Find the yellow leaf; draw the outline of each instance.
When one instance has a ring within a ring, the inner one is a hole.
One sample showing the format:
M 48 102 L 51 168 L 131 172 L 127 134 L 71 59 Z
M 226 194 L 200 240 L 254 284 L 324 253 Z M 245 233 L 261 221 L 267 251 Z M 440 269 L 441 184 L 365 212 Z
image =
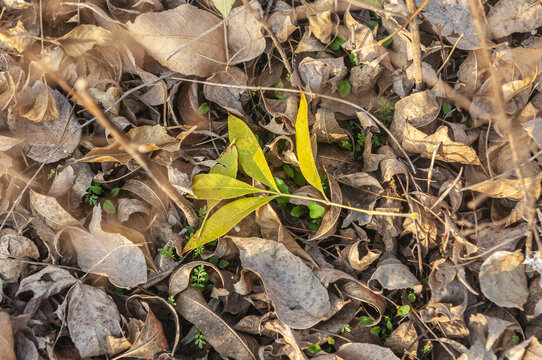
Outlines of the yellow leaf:
M 194 193 L 198 198 L 203 199 L 220 200 L 238 197 L 249 194 L 258 193 L 262 192 L 262 190 L 257 188 L 231 177 L 220 174 L 201 174 L 194 176 L 192 183 L 192 189 Z
M 266 159 L 256 137 L 244 121 L 230 114 L 228 121 L 229 138 L 231 143 L 235 143 L 237 145 L 239 156 L 239 161 L 246 174 L 277 191 L 279 191 L 266 160 Z
M 214 165 L 210 170 L 210 174 L 220 174 L 236 178 L 238 170 L 238 153 L 237 148 L 235 144 L 229 144 L 227 148 L 223 152 L 217 160 L 218 164 Z M 218 200 L 207 200 L 207 215 L 220 201 Z
M 225 235 L 229 231 L 243 219 L 251 213 L 275 198 L 277 196 L 269 196 L 265 197 L 250 197 L 238 199 L 227 204 L 218 209 L 196 233 L 185 246 L 183 253 L 214 240 L 221 236 Z
M 308 123 L 308 107 L 306 99 L 303 93 L 301 93 L 301 99 L 296 122 L 296 148 L 300 169 L 307 182 L 321 192 L 326 199 L 327 199 L 317 170 L 313 155 L 309 130 Z

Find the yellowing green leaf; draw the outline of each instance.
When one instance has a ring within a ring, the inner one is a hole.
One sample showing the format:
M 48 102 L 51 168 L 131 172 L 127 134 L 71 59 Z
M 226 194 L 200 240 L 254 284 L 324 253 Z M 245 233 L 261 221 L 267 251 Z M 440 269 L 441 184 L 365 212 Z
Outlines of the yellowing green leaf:
M 218 200 L 229 199 L 249 194 L 262 192 L 262 190 L 257 188 L 231 177 L 220 174 L 201 174 L 194 176 L 192 182 L 192 190 L 197 197 L 201 199 L 209 199 Z
M 229 14 L 235 2 L 235 0 L 213 0 L 213 3 L 216 9 L 226 18 Z
M 191 238 L 184 248 L 183 253 L 214 240 L 225 234 L 244 218 L 257 209 L 277 197 L 275 196 L 269 196 L 265 197 L 248 197 L 235 200 L 223 206 L 212 215 L 209 218 L 202 228 Z
M 296 148 L 300 169 L 307 182 L 313 186 L 322 193 L 324 197 L 326 197 L 322 185 L 316 166 L 313 155 L 309 130 L 308 123 L 308 106 L 304 94 L 301 94 L 301 99 L 296 122 Z
M 263 152 L 255 136 L 248 126 L 246 125 L 244 121 L 230 114 L 228 121 L 229 138 L 231 143 L 235 143 L 238 149 L 239 161 L 246 174 L 277 191 L 278 189 L 266 160 Z
M 238 170 L 238 153 L 237 148 L 235 144 L 229 144 L 227 148 L 223 152 L 217 160 L 219 164 L 214 165 L 210 170 L 210 174 L 220 174 L 234 178 L 236 178 Z M 208 213 L 221 201 L 209 199 L 207 202 L 207 209 Z

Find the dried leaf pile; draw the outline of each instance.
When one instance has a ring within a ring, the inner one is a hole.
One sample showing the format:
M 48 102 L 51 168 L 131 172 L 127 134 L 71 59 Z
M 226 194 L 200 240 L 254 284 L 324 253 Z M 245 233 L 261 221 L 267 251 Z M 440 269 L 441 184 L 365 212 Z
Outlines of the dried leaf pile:
M 3 0 L 0 29 L 0 360 L 77 359 L 348 359 L 461 359 L 542 360 L 542 185 L 542 37 L 542 3 L 529 0 L 363 0 L 268 1 L 246 0 L 45 1 Z

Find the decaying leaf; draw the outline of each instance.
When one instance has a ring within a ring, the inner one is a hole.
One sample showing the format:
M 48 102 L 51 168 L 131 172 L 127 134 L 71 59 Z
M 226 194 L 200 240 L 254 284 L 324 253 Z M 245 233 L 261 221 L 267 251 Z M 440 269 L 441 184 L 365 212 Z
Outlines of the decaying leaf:
M 108 344 L 108 336 L 117 337 L 122 336 L 120 324 L 121 319 L 116 306 L 112 298 L 100 289 L 80 283 L 77 283 L 71 291 L 68 302 L 67 323 L 71 338 L 75 345 L 81 357 L 87 357 L 103 355 L 110 352 Z
M 35 215 L 41 219 L 54 230 L 58 231 L 68 226 L 76 227 L 81 224 L 67 212 L 58 202 L 54 197 L 41 194 L 32 190 L 30 192 L 30 203 L 32 211 Z
M 421 291 L 421 285 L 414 275 L 410 271 L 407 266 L 403 264 L 391 254 L 385 253 L 380 260 L 377 269 L 373 274 L 368 285 L 375 284 L 375 281 L 380 285 L 375 288 L 381 287 L 389 290 L 409 288 L 414 288 L 417 292 Z
M 376 345 L 367 343 L 349 343 L 341 346 L 335 354 L 339 357 L 345 360 L 350 360 L 359 359 L 361 354 L 363 354 L 363 360 L 398 360 L 399 358 L 393 354 L 393 353 L 390 349 Z
M 542 26 L 542 4 L 526 0 L 500 0 L 490 8 L 487 17 L 489 28 L 494 39 L 499 39 L 517 32 L 529 32 Z
M 229 325 L 209 307 L 200 291 L 194 287 L 190 286 L 176 296 L 177 309 L 180 314 L 187 320 L 194 324 L 201 332 L 205 336 L 205 340 L 223 357 L 230 357 L 237 360 L 257 360 L 257 344 L 255 340 L 249 336 L 240 334 Z
M 133 38 L 156 60 L 173 71 L 179 72 L 185 75 L 191 75 L 207 77 L 222 69 L 226 60 L 225 53 L 223 28 L 218 17 L 209 12 L 188 4 L 184 4 L 173 9 L 160 12 L 152 12 L 141 14 L 132 22 L 126 24 Z M 183 49 L 169 59 L 170 55 L 182 45 Z
M 90 223 L 88 232 L 82 228 L 76 227 L 68 227 L 57 234 L 56 243 L 61 234 L 65 233 L 69 235 L 73 246 L 77 254 L 77 261 L 82 270 L 101 275 L 107 276 L 113 285 L 120 287 L 134 287 L 147 281 L 147 270 L 145 258 L 141 249 L 131 241 L 124 236 L 118 233 L 109 233 L 102 230 L 101 223 L 101 206 L 95 206 L 93 211 L 92 219 Z
M 528 295 L 527 280 L 524 269 L 523 262 L 524 258 L 522 254 L 517 252 L 498 251 L 485 260 L 480 269 L 480 283 L 481 289 L 485 296 L 497 305 L 504 307 L 514 307 L 523 310 L 523 305 L 526 303 Z
M 261 277 L 269 297 L 272 301 L 279 319 L 292 328 L 297 329 L 309 328 L 320 321 L 330 311 L 330 302 L 328 292 L 307 266 L 297 257 L 288 251 L 284 245 L 275 241 L 258 238 L 247 238 L 231 237 L 240 251 L 241 262 L 244 267 L 253 271 Z
M 227 31 L 228 42 L 230 51 L 230 59 L 235 64 L 251 60 L 259 56 L 264 52 L 266 45 L 266 41 L 262 31 L 262 25 L 253 15 L 250 11 L 243 6 L 234 8 L 231 12 L 228 22 Z M 257 1 L 250 1 L 249 4 L 256 13 L 261 14 L 263 13 L 260 3 Z
M 348 139 L 347 133 L 340 127 L 335 118 L 334 113 L 329 110 L 323 108 L 319 108 L 317 112 L 316 117 L 316 122 L 314 126 L 314 130 L 317 134 L 318 141 L 325 142 L 329 144 L 338 142 L 343 141 Z
M 96 45 L 109 45 L 113 40 L 113 35 L 110 31 L 98 26 L 87 24 L 81 24 L 62 37 L 57 39 L 67 54 L 76 58 L 82 56 Z
M 23 270 L 28 268 L 28 264 L 23 260 L 30 259 L 39 259 L 39 251 L 35 244 L 29 239 L 16 233 L 10 229 L 6 229 L 0 233 L 0 276 L 5 280 L 9 282 L 17 281 Z M 6 257 L 13 257 L 16 259 L 10 259 Z
M 12 328 L 10 317 L 8 313 L 2 311 L 0 314 L 0 355 L 2 359 L 9 360 L 17 360 L 15 352 L 14 344 L 14 340 Z
M 241 88 L 234 88 L 219 86 L 214 86 L 206 83 L 203 88 L 206 99 L 207 99 L 218 104 L 228 111 L 238 116 L 244 116 L 244 111 L 240 100 L 240 96 L 245 90 Z M 207 79 L 207 82 L 222 84 L 241 85 L 247 85 L 247 76 L 244 71 L 236 67 L 231 67 L 228 70 L 217 72 Z

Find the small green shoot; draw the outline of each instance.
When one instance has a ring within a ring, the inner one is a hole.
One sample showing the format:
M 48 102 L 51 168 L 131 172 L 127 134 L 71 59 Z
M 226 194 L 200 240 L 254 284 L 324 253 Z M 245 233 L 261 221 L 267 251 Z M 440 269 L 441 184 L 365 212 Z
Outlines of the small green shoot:
M 158 248 L 157 250 L 160 254 L 168 259 L 175 260 L 176 260 L 173 247 L 171 247 L 167 249 L 162 248 Z
M 2 286 L 3 288 L 7 287 L 8 283 L 6 280 L 2 280 Z
M 344 140 L 339 143 L 339 147 L 346 150 L 351 151 L 352 151 L 352 144 L 348 141 L 347 141 Z
M 520 339 L 518 335 L 514 335 L 512 338 L 513 341 L 515 345 L 519 344 Z
M 327 338 L 327 343 L 330 345 L 334 345 L 335 343 L 335 341 L 333 337 L 329 336 Z
M 173 296 L 169 296 L 167 300 L 168 303 L 174 307 L 176 307 L 176 305 L 177 305 Z
M 199 349 L 202 349 L 205 344 L 207 343 L 203 334 L 197 328 L 195 335 L 195 345 L 198 346 Z
M 198 246 L 194 249 L 194 251 L 193 258 L 195 259 L 196 258 L 202 254 L 204 250 L 204 246 L 200 245 Z
M 210 109 L 209 105 L 207 102 L 203 102 L 196 111 L 197 115 L 202 116 L 208 113 Z
M 289 194 L 288 186 L 286 185 L 282 179 L 275 177 L 274 178 L 274 179 L 281 193 L 285 194 Z M 286 206 L 289 202 L 289 198 L 284 196 L 282 197 L 277 197 L 276 200 L 280 208 L 285 208 Z
M 318 354 L 322 349 L 320 345 L 316 344 L 310 344 L 307 349 L 308 349 L 309 352 L 314 355 Z
M 275 93 L 275 95 L 276 99 L 281 100 L 283 100 L 287 98 L 281 94 L 281 92 L 276 90 L 274 93 Z M 282 80 L 279 80 L 275 85 L 276 88 L 284 88 L 284 83 L 283 85 Z
M 114 204 L 109 200 L 105 200 L 103 204 L 103 210 L 108 213 L 113 214 L 117 213 L 116 212 L 116 209 Z
M 205 218 L 207 211 L 207 205 L 204 205 L 204 206 L 198 209 L 198 217 L 201 223 L 202 222 L 203 222 Z
M 295 217 L 300 217 L 306 213 L 306 208 L 305 206 L 297 205 L 291 210 L 290 214 Z
M 120 188 L 116 187 L 117 188 L 113 188 L 110 193 L 112 197 L 116 197 L 119 193 L 120 192 Z
M 407 298 L 410 303 L 414 303 L 416 300 L 416 294 L 414 292 L 410 292 L 407 297 Z
M 410 306 L 411 305 L 403 305 L 397 309 L 397 316 L 405 316 L 409 314 L 411 309 Z
M 469 118 L 467 122 L 467 126 L 470 128 L 474 127 L 475 125 L 475 123 L 473 119 L 471 118 Z
M 204 265 L 200 265 L 200 266 L 194 268 L 193 271 L 193 275 L 190 276 L 190 285 L 194 286 L 195 287 L 202 292 L 207 288 L 207 283 L 209 280 L 209 276 L 206 270 Z
M 424 345 L 423 350 L 422 350 L 424 355 L 428 354 L 431 351 L 432 347 L 430 343 L 428 343 Z
M 190 239 L 194 234 L 194 229 L 190 226 L 188 225 L 186 228 L 185 239 L 190 240 Z
M 354 53 L 352 53 L 349 55 L 349 59 L 352 65 L 352 66 L 356 66 L 357 65 L 356 61 L 356 57 Z
M 308 208 L 309 206 L 309 215 L 312 219 L 316 219 L 322 217 L 325 211 L 325 208 L 318 204 L 313 202 L 310 202 Z
M 377 111 L 376 109 L 376 114 L 377 118 L 383 122 L 385 126 L 389 127 L 390 126 L 393 119 L 394 108 L 394 104 L 391 101 L 384 97 L 382 97 L 379 101 Z
M 442 110 L 445 115 L 449 114 L 451 112 L 452 108 L 452 107 L 449 103 L 443 102 L 442 105 Z
M 367 325 L 368 326 L 373 324 L 374 320 L 371 318 L 367 316 L 360 316 L 360 321 L 363 325 Z
M 98 196 L 102 194 L 103 190 L 100 183 L 94 182 L 93 181 L 91 185 L 87 190 L 87 192 L 84 198 L 86 202 L 90 205 L 95 206 L 98 204 Z
M 341 36 L 337 36 L 333 41 L 333 42 L 329 44 L 329 48 L 334 51 L 338 51 L 340 49 L 341 45 L 347 42 L 347 39 Z
M 375 335 L 379 335 L 381 332 L 381 327 L 379 326 L 375 326 L 370 329 L 370 333 L 371 333 Z
M 386 47 L 390 46 L 393 42 L 393 38 L 391 38 L 387 40 L 383 43 L 382 42 L 382 46 Z
M 211 256 L 208 260 L 210 263 L 216 266 L 220 269 L 222 270 L 228 267 L 230 263 L 229 262 L 229 261 L 223 259 L 219 260 L 216 256 Z
M 49 180 L 53 178 L 56 174 L 56 169 L 51 169 L 49 174 L 47 175 L 47 179 Z
M 371 21 L 369 21 L 368 26 L 372 31 L 378 24 L 378 22 L 373 20 Z
M 337 88 L 340 96 L 344 98 L 345 97 L 347 97 L 350 93 L 351 89 L 351 85 L 350 84 L 347 80 L 344 80 L 339 83 Z
M 291 74 L 288 73 L 286 76 L 286 80 L 289 82 L 291 82 Z
M 351 330 L 348 324 L 343 324 L 341 327 L 341 333 L 347 332 L 351 332 Z
M 539 321 L 538 320 L 534 320 L 531 324 L 531 325 L 535 326 L 539 325 Z

